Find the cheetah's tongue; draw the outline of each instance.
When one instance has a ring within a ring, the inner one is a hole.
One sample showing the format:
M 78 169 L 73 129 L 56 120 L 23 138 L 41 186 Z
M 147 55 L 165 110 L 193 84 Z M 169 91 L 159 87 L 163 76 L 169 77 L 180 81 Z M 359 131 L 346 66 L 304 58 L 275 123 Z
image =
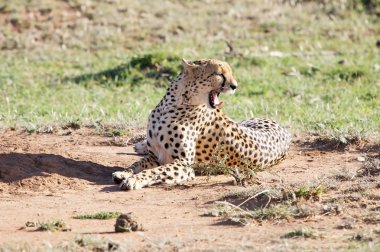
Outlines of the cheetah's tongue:
M 218 96 L 216 93 L 214 96 L 214 101 L 213 101 L 215 108 L 219 108 L 223 105 L 224 101 L 219 101 Z

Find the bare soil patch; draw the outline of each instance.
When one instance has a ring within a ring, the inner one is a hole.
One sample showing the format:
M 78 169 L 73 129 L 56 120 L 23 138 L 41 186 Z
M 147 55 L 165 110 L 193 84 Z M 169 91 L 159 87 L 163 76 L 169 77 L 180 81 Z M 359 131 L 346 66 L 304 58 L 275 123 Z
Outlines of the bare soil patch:
M 49 244 L 60 246 L 74 242 L 75 238 L 87 236 L 112 240 L 122 248 L 137 250 L 165 249 L 170 250 L 279 250 L 328 249 L 365 247 L 370 249 L 379 241 L 380 225 L 380 198 L 378 176 L 354 177 L 363 166 L 363 158 L 378 159 L 380 151 L 377 143 L 365 143 L 334 149 L 314 142 L 310 137 L 299 137 L 293 142 L 289 157 L 282 163 L 257 175 L 262 188 L 285 184 L 292 186 L 322 183 L 329 188 L 318 200 L 301 202 L 316 210 L 317 214 L 302 218 L 294 218 L 275 220 L 254 221 L 247 226 L 228 225 L 221 217 L 207 217 L 201 216 L 228 192 L 245 189 L 234 185 L 232 177 L 216 176 L 210 178 L 199 176 L 195 181 L 176 186 L 160 185 L 136 191 L 119 191 L 118 187 L 112 184 L 111 173 L 129 165 L 140 158 L 133 150 L 132 146 L 123 146 L 112 138 L 101 136 L 88 129 L 68 130 L 52 134 L 30 134 L 18 131 L 5 131 L 0 134 L 0 243 L 14 246 L 26 243 L 34 247 Z M 146 231 L 129 233 L 114 233 L 115 219 L 103 220 L 83 220 L 71 218 L 76 215 L 103 212 L 132 212 L 139 220 Z M 67 232 L 37 232 L 24 226 L 27 221 L 41 222 L 50 220 L 63 220 L 71 231 Z M 307 228 L 313 230 L 312 238 L 285 238 L 286 234 L 301 228 Z M 327 211 L 330 203 L 340 206 L 339 211 Z

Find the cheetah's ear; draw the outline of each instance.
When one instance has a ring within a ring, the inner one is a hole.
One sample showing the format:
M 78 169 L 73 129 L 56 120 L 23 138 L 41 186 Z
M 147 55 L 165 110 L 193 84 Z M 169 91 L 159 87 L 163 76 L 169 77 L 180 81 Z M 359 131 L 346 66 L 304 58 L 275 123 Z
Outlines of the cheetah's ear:
M 196 65 L 192 63 L 187 61 L 186 59 L 182 58 L 182 63 L 183 67 L 185 70 L 190 69 L 192 69 L 196 67 Z

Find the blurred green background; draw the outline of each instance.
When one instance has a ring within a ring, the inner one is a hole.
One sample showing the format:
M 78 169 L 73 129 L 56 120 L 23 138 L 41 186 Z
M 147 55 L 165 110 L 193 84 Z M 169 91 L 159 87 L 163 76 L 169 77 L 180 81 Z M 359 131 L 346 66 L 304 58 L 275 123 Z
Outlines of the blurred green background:
M 32 132 L 46 132 L 62 126 L 85 127 L 94 127 L 101 132 L 106 131 L 122 134 L 124 129 L 145 126 L 149 113 L 160 100 L 170 82 L 181 70 L 181 58 L 192 60 L 203 58 L 215 58 L 229 62 L 240 85 L 234 96 L 221 96 L 225 103 L 222 108 L 229 116 L 237 120 L 253 117 L 271 117 L 296 132 L 304 132 L 345 143 L 361 139 L 378 140 L 380 133 L 380 1 L 361 0 L 311 1 L 207 0 L 122 1 L 118 0 L 94 1 L 86 0 L 0 0 L 0 128 L 20 128 Z

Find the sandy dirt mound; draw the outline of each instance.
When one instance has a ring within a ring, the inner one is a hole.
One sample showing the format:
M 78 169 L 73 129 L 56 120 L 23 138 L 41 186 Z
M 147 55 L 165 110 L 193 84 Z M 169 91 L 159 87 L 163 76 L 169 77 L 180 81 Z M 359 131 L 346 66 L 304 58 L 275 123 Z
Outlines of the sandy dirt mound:
M 91 184 L 111 184 L 110 174 L 115 171 L 124 169 L 120 166 L 126 166 L 138 157 L 133 153 L 125 153 L 128 149 L 116 146 L 108 146 L 113 143 L 112 138 L 106 138 L 93 135 L 85 130 L 80 130 L 69 136 L 28 134 L 20 132 L 10 131 L 2 135 L 2 139 L 0 145 L 0 190 L 9 193 L 32 192 L 37 192 L 42 190 L 51 191 L 66 189 L 72 189 L 77 190 L 84 189 Z M 108 162 L 113 158 L 107 155 L 111 155 L 119 156 L 119 162 Z M 132 158 L 128 157 L 129 154 Z

